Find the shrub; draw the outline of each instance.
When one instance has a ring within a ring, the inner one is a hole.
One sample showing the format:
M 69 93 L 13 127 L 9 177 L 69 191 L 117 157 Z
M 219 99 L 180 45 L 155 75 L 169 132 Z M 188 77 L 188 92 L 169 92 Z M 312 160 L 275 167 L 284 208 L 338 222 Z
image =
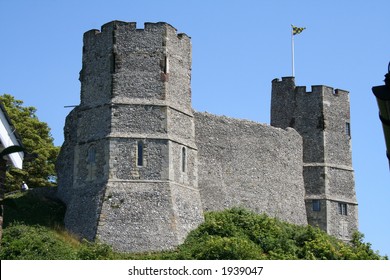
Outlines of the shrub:
M 22 224 L 13 224 L 4 229 L 4 233 L 0 253 L 0 259 L 17 260 L 56 260 L 75 259 L 76 257 L 75 251 L 69 243 L 61 239 L 56 232 L 40 225 L 30 226 Z
M 77 252 L 77 259 L 86 260 L 107 260 L 114 259 L 116 258 L 114 253 L 112 249 L 109 245 L 100 243 L 98 242 L 91 242 L 84 240 L 83 240 Z
M 370 244 L 362 243 L 362 234 L 356 234 L 351 245 L 341 241 L 312 226 L 303 226 L 293 225 L 268 216 L 264 214 L 259 215 L 241 208 L 234 208 L 220 212 L 210 212 L 205 214 L 205 222 L 189 234 L 183 245 L 179 247 L 176 257 L 184 259 L 295 259 L 330 259 L 334 260 L 349 259 L 379 259 L 383 258 L 370 248 Z
M 212 235 L 205 238 L 195 245 L 194 243 L 191 247 L 181 247 L 181 253 L 179 253 L 179 258 L 189 259 L 204 260 L 235 260 L 239 259 L 243 260 L 258 259 L 262 259 L 262 253 L 261 248 L 254 243 L 248 239 L 244 237 L 224 237 Z

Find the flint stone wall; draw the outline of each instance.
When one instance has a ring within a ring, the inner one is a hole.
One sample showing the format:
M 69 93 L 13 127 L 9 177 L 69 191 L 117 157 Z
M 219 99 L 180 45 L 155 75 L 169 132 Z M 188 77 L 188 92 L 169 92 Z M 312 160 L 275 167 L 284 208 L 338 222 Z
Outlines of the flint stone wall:
M 258 213 L 265 213 L 295 224 L 306 225 L 307 221 L 304 199 L 305 193 L 302 172 L 302 138 L 295 130 L 291 129 L 284 130 L 250 121 L 234 119 L 222 116 L 195 112 L 196 144 L 198 148 L 198 182 L 204 211 L 221 210 L 236 206 L 248 208 Z
M 196 195 L 199 199 L 199 193 L 195 190 L 172 183 L 160 181 L 137 181 L 110 181 L 107 185 L 98 225 L 97 238 L 108 242 L 118 251 L 136 252 L 165 250 L 172 249 L 183 242 L 188 232 L 202 222 L 202 211 L 201 206 L 194 203 Z

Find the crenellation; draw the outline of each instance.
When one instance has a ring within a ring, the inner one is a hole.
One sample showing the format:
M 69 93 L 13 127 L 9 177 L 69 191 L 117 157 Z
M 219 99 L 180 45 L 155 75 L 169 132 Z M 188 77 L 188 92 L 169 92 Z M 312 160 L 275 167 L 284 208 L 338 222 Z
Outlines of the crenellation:
M 343 95 L 341 94 L 348 95 L 349 93 L 350 92 L 345 90 L 339 89 L 335 89 L 334 92 L 335 95 Z
M 312 92 L 308 92 L 306 89 L 306 86 L 296 86 L 295 89 L 295 93 L 300 94 L 307 94 Z
M 295 87 L 296 93 L 303 94 L 312 94 L 310 93 L 317 94 L 328 94 L 332 96 L 348 95 L 349 93 L 348 91 L 339 89 L 335 89 L 332 87 L 327 86 L 323 85 L 312 85 L 310 91 L 307 91 L 306 86 L 297 86 Z
M 127 22 L 115 20 L 107 23 L 101 26 L 101 32 L 111 32 L 118 29 L 119 27 L 124 28 L 129 31 L 133 31 L 136 30 L 136 22 Z
M 293 77 L 282 77 L 282 80 L 276 78 L 272 80 L 272 89 L 275 95 L 279 93 L 285 95 L 287 91 L 294 90 L 296 86 L 295 85 L 295 78 Z
M 92 29 L 84 33 L 84 41 L 90 39 L 88 38 L 93 38 L 99 34 L 101 33 L 101 31 L 97 29 Z

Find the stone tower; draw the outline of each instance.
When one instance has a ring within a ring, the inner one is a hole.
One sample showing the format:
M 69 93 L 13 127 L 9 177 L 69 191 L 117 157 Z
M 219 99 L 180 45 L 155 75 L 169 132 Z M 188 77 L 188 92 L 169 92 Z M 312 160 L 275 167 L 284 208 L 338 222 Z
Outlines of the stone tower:
M 70 231 L 89 239 L 98 239 L 114 246 L 116 250 L 137 252 L 170 249 L 181 243 L 189 232 L 202 222 L 203 216 L 197 180 L 197 150 L 195 142 L 194 119 L 191 104 L 191 39 L 184 34 L 177 34 L 175 28 L 165 23 L 145 23 L 144 29 L 136 29 L 136 23 L 113 21 L 102 26 L 101 30 L 92 30 L 84 33 L 83 64 L 80 74 L 81 88 L 81 102 L 67 117 L 64 131 L 65 139 L 58 161 L 59 196 L 67 205 L 65 224 Z
M 306 87 L 295 86 L 294 77 L 285 77 L 280 81 L 276 79 L 272 81 L 271 125 L 282 128 L 292 127 L 298 131 L 303 139 L 303 172 L 305 191 L 305 201 L 308 223 L 319 227 L 328 233 L 343 240 L 350 240 L 352 235 L 358 228 L 358 220 L 357 205 L 354 182 L 354 175 L 352 167 L 351 146 L 350 112 L 349 93 L 345 91 L 331 88 L 326 86 L 312 86 L 311 92 L 306 91 Z

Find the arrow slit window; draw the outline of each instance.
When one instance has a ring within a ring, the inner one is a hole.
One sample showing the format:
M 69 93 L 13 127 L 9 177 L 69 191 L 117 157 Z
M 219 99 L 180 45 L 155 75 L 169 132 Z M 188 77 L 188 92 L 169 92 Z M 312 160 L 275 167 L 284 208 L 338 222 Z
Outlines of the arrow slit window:
M 144 145 L 142 141 L 138 141 L 137 144 L 137 165 L 138 167 L 142 167 L 144 164 Z

